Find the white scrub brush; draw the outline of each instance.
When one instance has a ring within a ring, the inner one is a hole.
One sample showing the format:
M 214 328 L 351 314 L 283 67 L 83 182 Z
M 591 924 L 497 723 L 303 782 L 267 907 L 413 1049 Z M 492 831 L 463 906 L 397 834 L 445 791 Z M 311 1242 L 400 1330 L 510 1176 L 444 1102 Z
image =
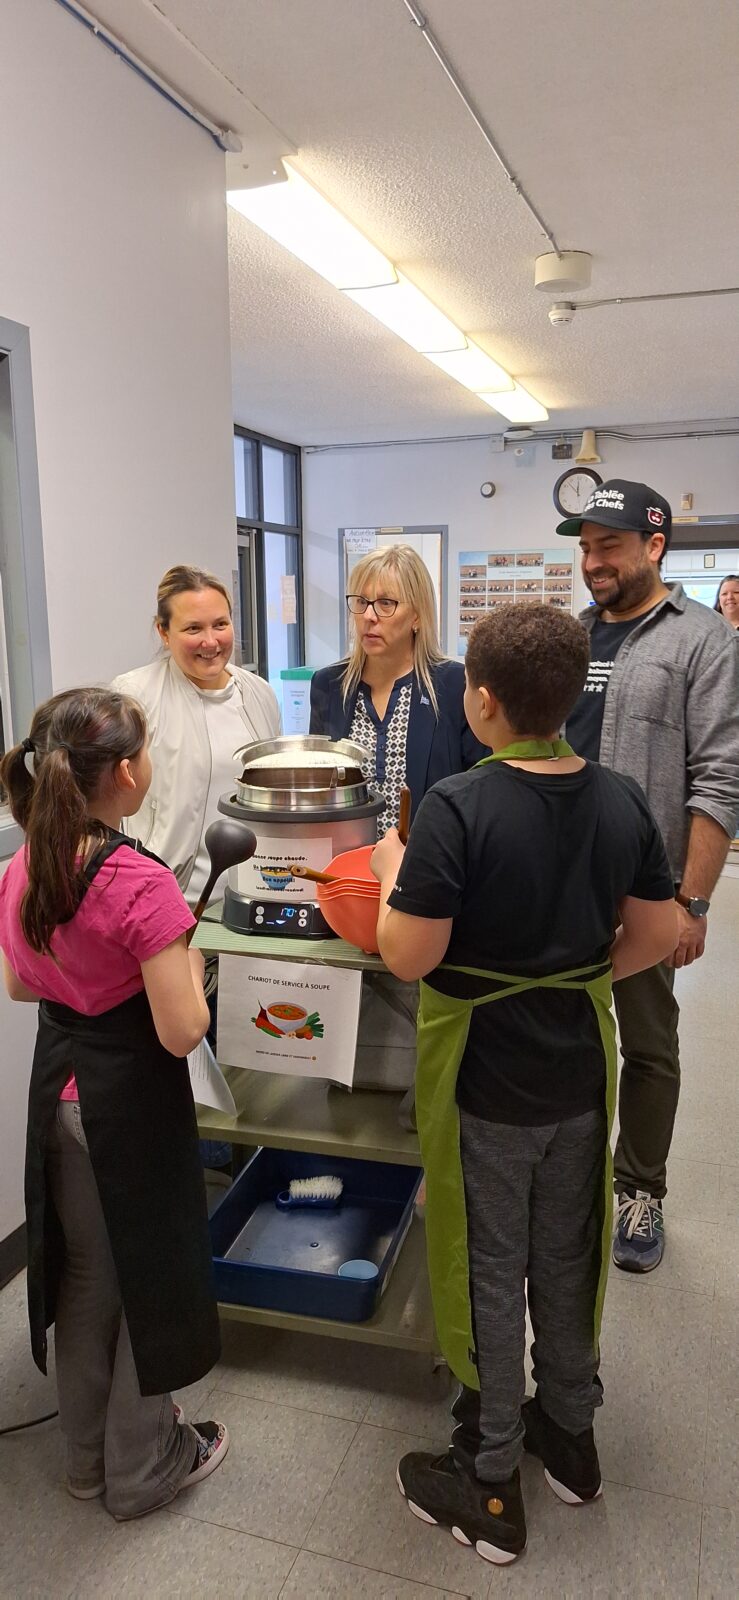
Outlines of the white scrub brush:
M 335 1208 L 339 1203 L 343 1189 L 343 1180 L 337 1176 L 326 1175 L 309 1178 L 298 1178 L 291 1181 L 288 1189 L 278 1194 L 276 1198 L 277 1207 L 284 1210 L 302 1207 L 319 1208 Z

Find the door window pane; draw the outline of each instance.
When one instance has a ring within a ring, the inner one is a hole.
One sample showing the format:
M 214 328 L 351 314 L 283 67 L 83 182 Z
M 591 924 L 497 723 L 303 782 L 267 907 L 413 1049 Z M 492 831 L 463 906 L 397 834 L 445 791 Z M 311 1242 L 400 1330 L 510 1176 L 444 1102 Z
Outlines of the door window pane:
M 237 518 L 249 519 L 258 517 L 257 460 L 257 441 L 235 434 L 234 439 L 234 459 L 236 512 Z
M 263 521 L 291 526 L 297 526 L 296 457 L 292 452 L 287 452 L 272 446 L 264 445 L 262 450 L 263 494 L 264 504 Z
M 299 539 L 297 535 L 283 534 L 265 530 L 263 535 L 264 543 L 264 570 L 267 643 L 267 676 L 277 695 L 281 697 L 280 670 L 300 665 L 300 632 Z

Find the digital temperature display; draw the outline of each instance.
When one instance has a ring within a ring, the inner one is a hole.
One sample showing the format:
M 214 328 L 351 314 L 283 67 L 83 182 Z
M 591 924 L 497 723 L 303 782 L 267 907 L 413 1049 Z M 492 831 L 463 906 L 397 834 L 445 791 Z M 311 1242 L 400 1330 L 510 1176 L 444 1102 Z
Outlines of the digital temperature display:
M 252 900 L 249 907 L 248 927 L 251 932 L 268 934 L 274 936 L 284 935 L 296 938 L 331 938 L 332 933 L 315 903 L 303 902 L 299 904 Z

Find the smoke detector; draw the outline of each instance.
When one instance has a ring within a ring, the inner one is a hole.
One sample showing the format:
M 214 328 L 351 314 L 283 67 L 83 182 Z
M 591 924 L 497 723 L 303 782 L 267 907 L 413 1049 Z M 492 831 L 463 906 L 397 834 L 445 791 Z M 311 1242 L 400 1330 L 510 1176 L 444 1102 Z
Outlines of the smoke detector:
M 575 251 L 560 252 L 551 252 L 537 257 L 535 262 L 534 283 L 535 287 L 545 293 L 566 294 L 589 287 L 591 280 L 592 257 L 588 253 Z
M 507 428 L 503 436 L 506 443 L 519 444 L 530 440 L 535 437 L 534 431 L 531 427 Z
M 577 308 L 575 304 L 563 301 L 559 301 L 552 304 L 549 309 L 548 315 L 550 322 L 554 327 L 558 327 L 571 324 L 574 318 Z

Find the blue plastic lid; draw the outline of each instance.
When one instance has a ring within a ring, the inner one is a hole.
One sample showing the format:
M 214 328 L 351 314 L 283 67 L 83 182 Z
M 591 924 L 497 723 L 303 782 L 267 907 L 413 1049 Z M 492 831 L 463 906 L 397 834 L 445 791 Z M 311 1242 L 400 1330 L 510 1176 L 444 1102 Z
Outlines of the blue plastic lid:
M 379 1268 L 372 1262 L 365 1259 L 354 1259 L 342 1263 L 338 1270 L 338 1277 L 362 1280 L 369 1280 L 375 1278 L 379 1275 Z

